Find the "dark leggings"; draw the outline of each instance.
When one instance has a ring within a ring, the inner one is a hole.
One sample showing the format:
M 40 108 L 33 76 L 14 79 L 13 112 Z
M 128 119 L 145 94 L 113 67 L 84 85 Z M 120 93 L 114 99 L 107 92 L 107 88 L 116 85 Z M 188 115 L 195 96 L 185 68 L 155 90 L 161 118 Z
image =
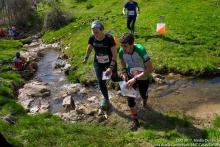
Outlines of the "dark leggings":
M 98 82 L 101 92 L 103 95 L 105 99 L 109 99 L 107 86 L 106 84 L 106 80 L 102 80 L 102 76 L 104 71 L 106 71 L 106 69 L 110 66 L 107 64 L 103 64 L 96 62 L 94 62 L 94 66 L 96 74 L 96 75 Z M 119 77 L 117 71 L 117 64 L 116 62 L 115 67 L 112 72 L 112 78 L 111 76 L 112 81 L 116 82 L 117 80 L 118 82 Z
M 135 85 L 134 83 L 132 87 L 135 89 L 137 88 L 137 84 L 138 85 L 140 94 L 142 98 L 142 99 L 147 100 L 148 98 L 148 94 L 149 80 L 140 80 L 136 81 Z M 134 107 L 136 105 L 135 98 L 131 97 L 127 97 L 128 105 L 130 107 Z
M 128 18 L 127 19 L 127 28 L 132 32 L 130 33 L 134 34 L 134 26 L 136 21 L 136 17 L 130 17 Z

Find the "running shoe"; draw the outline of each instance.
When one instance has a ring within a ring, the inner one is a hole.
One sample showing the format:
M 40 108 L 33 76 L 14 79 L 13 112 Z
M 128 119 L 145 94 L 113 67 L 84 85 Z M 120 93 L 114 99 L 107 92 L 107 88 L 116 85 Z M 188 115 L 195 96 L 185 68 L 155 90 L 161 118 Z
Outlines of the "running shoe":
M 108 99 L 103 99 L 101 105 L 102 110 L 108 110 L 110 105 L 110 103 Z
M 143 99 L 142 100 L 142 105 L 145 109 L 147 106 L 147 100 Z
M 137 131 L 138 127 L 139 129 L 140 124 L 138 120 L 139 119 L 134 119 L 132 125 L 130 126 L 130 130 L 135 131 Z

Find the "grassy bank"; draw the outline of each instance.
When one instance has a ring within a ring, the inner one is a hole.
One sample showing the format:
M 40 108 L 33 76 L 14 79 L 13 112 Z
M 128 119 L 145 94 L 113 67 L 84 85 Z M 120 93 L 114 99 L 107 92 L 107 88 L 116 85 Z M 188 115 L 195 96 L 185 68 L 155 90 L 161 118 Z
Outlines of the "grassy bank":
M 144 45 L 152 59 L 153 65 L 156 72 L 164 73 L 169 72 L 181 73 L 185 75 L 208 76 L 219 74 L 220 57 L 220 24 L 218 23 L 220 20 L 219 14 L 220 8 L 214 0 L 202 1 L 197 0 L 191 1 L 182 1 L 178 0 L 172 1 L 165 1 L 157 0 L 155 1 L 138 1 L 141 9 L 141 14 L 137 19 L 135 29 L 135 42 Z M 86 49 L 89 37 L 91 33 L 90 27 L 91 21 L 98 19 L 104 23 L 106 31 L 117 30 L 113 35 L 119 39 L 122 33 L 127 32 L 126 23 L 126 18 L 121 14 L 124 2 L 115 0 L 111 1 L 95 1 L 90 0 L 81 3 L 77 3 L 70 1 L 65 1 L 61 3 L 62 7 L 71 12 L 75 16 L 76 21 L 61 29 L 44 35 L 43 40 L 48 43 L 58 41 L 62 38 L 62 43 L 64 47 L 68 46 L 69 48 L 63 51 L 71 57 L 72 71 L 69 77 L 73 81 L 78 78 L 81 82 L 85 82 L 90 76 L 91 72 L 90 71 L 94 72 L 92 65 L 93 57 L 93 53 L 91 56 L 87 65 L 83 65 L 82 62 Z M 158 17 L 162 15 L 166 16 L 164 21 L 162 22 L 166 24 L 166 31 L 165 35 L 156 34 L 156 24 L 161 22 Z M 88 5 L 95 6 L 87 10 Z
M 15 57 L 15 53 L 22 50 L 27 50 L 21 47 L 24 45 L 19 41 L 17 40 L 8 40 L 0 39 L 0 77 L 0 96 L 5 96 L 12 97 L 13 91 L 12 92 L 10 81 L 14 81 L 15 82 L 20 83 L 24 80 L 22 80 L 20 75 L 14 72 L 13 73 L 12 67 L 13 69 L 13 58 Z
M 116 113 L 110 116 L 108 120 L 101 123 L 95 122 L 86 124 L 82 123 L 71 124 L 63 123 L 60 118 L 49 113 L 33 116 L 29 116 L 19 104 L 17 104 L 15 99 L 11 96 L 12 92 L 9 81 L 23 82 L 19 74 L 10 72 L 11 64 L 6 64 L 0 66 L 0 117 L 2 118 L 10 114 L 15 117 L 14 124 L 9 124 L 0 119 L 0 132 L 5 136 L 8 141 L 16 147 L 27 146 L 56 146 L 58 147 L 65 146 L 140 146 L 172 145 L 182 144 L 186 145 L 193 144 L 197 146 L 206 145 L 211 142 L 198 142 L 206 139 L 210 139 L 216 140 L 220 138 L 220 117 L 216 117 L 210 128 L 199 129 L 193 125 L 194 118 L 171 113 L 155 113 L 151 112 L 147 113 L 148 121 L 142 122 L 142 126 L 138 132 L 130 132 L 125 124 L 129 122 L 128 118 L 122 117 Z M 219 46 L 220 38 L 220 16 L 219 18 L 220 7 L 215 0 L 208 0 L 204 1 L 194 0 L 193 1 L 187 0 L 183 1 L 177 0 L 168 1 L 154 0 L 155 1 L 138 0 L 141 10 L 141 15 L 137 18 L 135 36 L 136 42 L 144 45 L 152 59 L 153 64 L 157 72 L 174 72 L 184 74 L 207 75 L 215 75 L 220 62 L 220 50 Z M 64 0 L 59 4 L 64 9 L 68 11 L 75 16 L 76 21 L 57 31 L 47 32 L 43 37 L 44 43 L 51 43 L 57 41 L 61 42 L 65 53 L 69 55 L 72 66 L 69 77 L 71 81 L 79 81 L 86 84 L 92 83 L 96 81 L 92 64 L 94 53 L 89 58 L 88 64 L 84 65 L 82 63 L 85 53 L 89 36 L 91 34 L 90 25 L 92 21 L 98 19 L 103 22 L 107 31 L 116 30 L 112 35 L 119 38 L 122 33 L 127 32 L 125 17 L 121 14 L 123 5 L 126 1 L 119 0 L 106 1 L 94 0 L 90 0 L 80 3 L 70 0 Z M 4 40 L 0 39 L 0 61 L 5 60 L 9 61 L 12 60 L 16 51 L 23 50 L 21 41 L 15 40 Z M 159 16 L 165 15 L 166 30 L 166 35 L 160 35 L 155 32 L 156 28 L 156 24 L 160 22 Z M 38 4 L 40 12 L 44 9 L 41 9 L 42 4 Z M 215 141 L 212 145 L 217 145 Z
M 200 129 L 194 126 L 193 122 L 193 118 L 191 118 L 174 113 L 161 113 L 150 111 L 147 114 L 147 121 L 141 121 L 141 128 L 136 132 L 130 132 L 127 125 L 130 120 L 126 117 L 123 117 L 115 113 L 109 116 L 108 120 L 101 122 L 94 121 L 90 123 L 80 123 L 70 124 L 62 122 L 60 118 L 49 113 L 46 113 L 34 116 L 27 115 L 24 109 L 13 100 L 4 97 L 0 97 L 0 117 L 10 114 L 14 117 L 14 123 L 10 124 L 0 120 L 0 131 L 5 137 L 14 147 L 28 146 L 39 146 L 43 147 L 52 146 L 56 147 L 77 146 L 107 146 L 111 147 L 120 146 L 129 146 L 133 147 L 142 146 L 161 146 L 182 144 L 182 146 L 190 146 L 193 144 L 197 146 L 210 146 L 211 142 L 206 140 L 218 140 L 220 136 L 219 127 L 220 121 L 220 117 L 217 117 L 212 123 L 212 127 L 203 129 Z M 217 146 L 219 142 L 212 142 L 213 146 Z

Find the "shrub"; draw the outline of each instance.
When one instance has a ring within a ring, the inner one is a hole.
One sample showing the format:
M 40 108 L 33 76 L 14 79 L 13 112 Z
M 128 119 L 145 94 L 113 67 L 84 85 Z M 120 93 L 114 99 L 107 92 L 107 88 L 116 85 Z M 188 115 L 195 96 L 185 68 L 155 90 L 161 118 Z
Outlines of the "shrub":
M 74 20 L 63 10 L 58 7 L 54 7 L 53 10 L 52 8 L 50 12 L 49 10 L 49 12 L 46 16 L 44 22 L 44 28 L 46 29 L 53 30 L 57 30 L 61 28 L 69 23 L 69 21 L 70 21 Z
M 7 0 L 3 1 L 0 1 L 0 4 L 1 14 L 5 15 L 7 19 L 6 18 L 8 25 L 10 25 L 15 24 L 19 29 L 24 28 L 25 28 L 29 25 L 31 25 L 27 23 L 36 15 L 37 15 L 37 12 L 34 8 L 33 10 L 32 4 L 30 0 L 21 0 L 17 1 L 13 0 Z
M 19 41 L 23 44 L 30 44 L 31 42 L 31 40 L 27 38 L 23 39 L 22 39 Z
M 15 20 L 14 20 L 17 26 L 17 27 L 21 28 L 22 27 L 24 28 L 28 26 L 28 22 L 32 19 L 37 15 L 37 12 L 31 7 L 30 3 L 24 0 L 21 1 L 20 0 L 17 4 L 16 2 L 15 10 L 14 10 L 16 14 Z M 18 8 L 21 11 L 17 11 Z
M 88 0 L 76 0 L 74 1 L 78 3 L 82 2 L 86 2 Z
M 53 0 L 44 0 L 41 2 L 45 5 L 51 6 L 55 5 L 55 1 Z
M 92 8 L 95 7 L 91 4 L 89 4 L 86 6 L 87 10 Z

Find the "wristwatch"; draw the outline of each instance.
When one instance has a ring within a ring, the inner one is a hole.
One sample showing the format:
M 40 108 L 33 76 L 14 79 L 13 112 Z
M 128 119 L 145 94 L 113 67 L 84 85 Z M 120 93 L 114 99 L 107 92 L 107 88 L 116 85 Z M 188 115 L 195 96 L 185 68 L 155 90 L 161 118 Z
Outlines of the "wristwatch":
M 137 81 L 138 79 L 137 75 L 136 74 L 133 78 Z

